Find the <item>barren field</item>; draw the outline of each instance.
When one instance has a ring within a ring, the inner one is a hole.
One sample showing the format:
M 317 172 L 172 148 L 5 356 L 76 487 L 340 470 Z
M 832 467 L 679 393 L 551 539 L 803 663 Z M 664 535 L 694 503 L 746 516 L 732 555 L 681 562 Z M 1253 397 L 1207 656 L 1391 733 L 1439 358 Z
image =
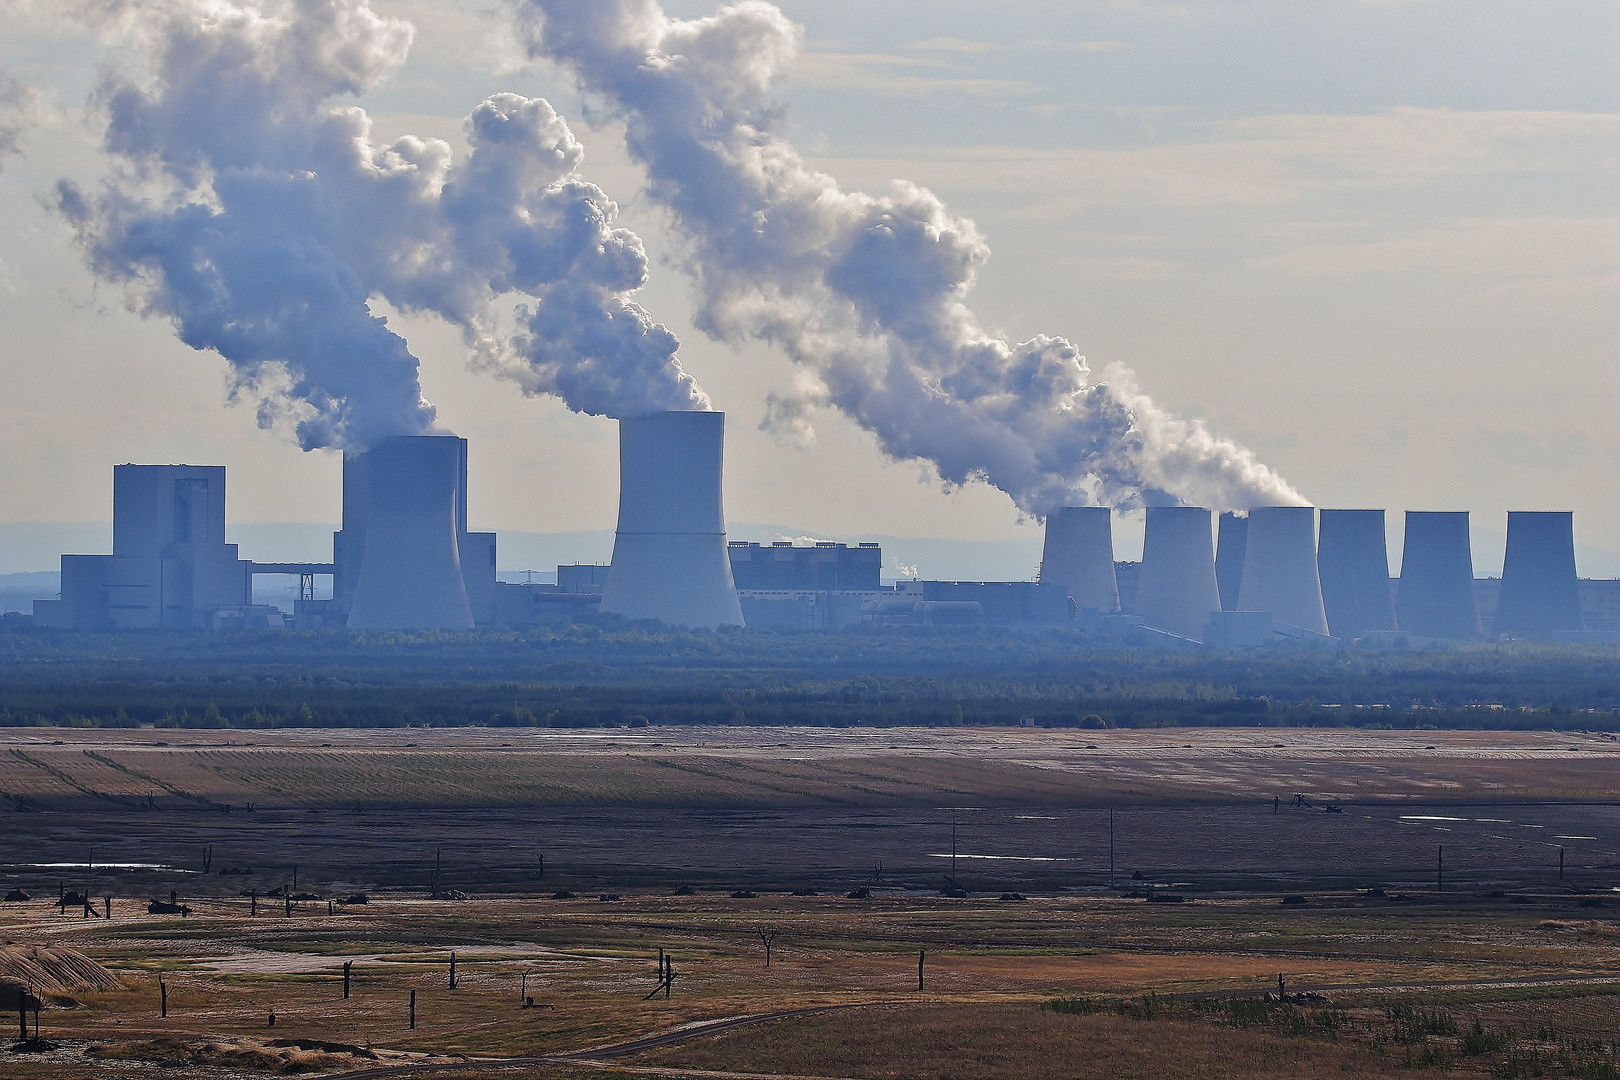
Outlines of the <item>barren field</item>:
M 1079 1077 L 1468 1075 L 1618 1077 L 1620 757 L 1613 739 L 1583 735 L 1310 731 L 857 731 L 661 728 L 566 734 L 478 729 L 275 733 L 8 731 L 0 735 L 0 790 L 7 801 L 0 886 L 32 897 L 0 905 L 0 987 L 18 972 L 17 950 L 49 945 L 100 963 L 116 983 L 37 985 L 44 1049 L 0 1054 L 0 1077 L 248 1076 L 295 1072 L 452 1076 Z M 94 916 L 58 900 L 69 889 L 91 897 Z M 676 978 L 659 991 L 659 950 L 671 956 Z M 172 894 L 188 915 L 148 912 Z M 1289 1001 L 1264 1002 L 1282 975 Z

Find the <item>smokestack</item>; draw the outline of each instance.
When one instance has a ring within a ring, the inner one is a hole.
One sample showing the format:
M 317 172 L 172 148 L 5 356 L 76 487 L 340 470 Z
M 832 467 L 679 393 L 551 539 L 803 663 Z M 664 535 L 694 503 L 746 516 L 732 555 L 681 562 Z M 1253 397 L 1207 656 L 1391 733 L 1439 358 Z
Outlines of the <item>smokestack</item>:
M 453 436 L 398 436 L 385 439 L 365 454 L 364 478 L 365 504 L 363 553 L 347 624 L 351 628 L 382 629 L 470 629 L 474 624 L 461 567 L 458 539 L 462 517 L 460 503 L 467 441 Z
M 1397 620 L 1399 629 L 1425 637 L 1476 638 L 1482 635 L 1474 591 L 1468 512 L 1433 512 L 1407 511 L 1405 517 L 1402 569 L 1397 599 Z
M 1238 610 L 1243 571 L 1249 521 L 1248 517 L 1227 510 L 1219 516 L 1217 534 L 1216 574 L 1222 610 Z
M 1582 628 L 1573 540 L 1572 512 L 1508 512 L 1507 543 L 1499 602 L 1492 628 L 1493 635 L 1544 636 L 1563 630 L 1578 630 Z
M 1209 509 L 1198 507 L 1148 507 L 1146 513 L 1143 562 L 1135 609 L 1147 625 L 1200 641 L 1211 613 L 1220 609 L 1219 591 L 1216 583 Z
M 1239 602 L 1240 610 L 1270 612 L 1276 622 L 1326 635 L 1328 631 L 1317 567 L 1315 508 L 1308 506 L 1267 506 L 1250 510 Z
M 1062 507 L 1048 516 L 1039 581 L 1063 586 L 1079 608 L 1110 614 L 1117 612 L 1120 606 L 1114 564 L 1111 534 L 1111 510 L 1106 507 Z
M 727 556 L 722 498 L 724 413 L 709 411 L 673 411 L 620 419 L 621 483 L 619 518 L 612 561 L 603 592 L 601 610 L 676 624 L 707 627 L 744 623 Z
M 1384 510 L 1320 510 L 1318 565 L 1322 596 L 1330 633 L 1341 638 L 1352 638 L 1368 631 L 1392 629 L 1396 626 L 1390 592 Z

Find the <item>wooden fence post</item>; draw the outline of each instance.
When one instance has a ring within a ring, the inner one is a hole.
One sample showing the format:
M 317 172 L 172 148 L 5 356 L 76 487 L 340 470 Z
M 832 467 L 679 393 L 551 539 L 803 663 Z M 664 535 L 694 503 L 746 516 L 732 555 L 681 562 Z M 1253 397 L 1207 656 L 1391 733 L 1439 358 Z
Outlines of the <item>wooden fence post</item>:
M 414 989 L 410 991 L 409 1008 L 409 1026 L 412 1031 L 416 1028 L 416 992 Z
M 925 950 L 919 950 L 918 969 L 918 992 L 924 990 L 924 968 Z
M 160 1016 L 165 1019 L 167 1015 L 167 1008 L 168 986 L 160 974 L 159 979 L 159 984 L 161 1000 L 160 1009 Z
M 343 999 L 347 1001 L 350 997 L 350 988 L 351 972 L 353 961 L 345 961 L 343 965 Z
M 456 971 L 457 958 L 456 954 L 453 950 L 450 956 L 449 975 L 449 989 L 453 990 L 457 988 Z

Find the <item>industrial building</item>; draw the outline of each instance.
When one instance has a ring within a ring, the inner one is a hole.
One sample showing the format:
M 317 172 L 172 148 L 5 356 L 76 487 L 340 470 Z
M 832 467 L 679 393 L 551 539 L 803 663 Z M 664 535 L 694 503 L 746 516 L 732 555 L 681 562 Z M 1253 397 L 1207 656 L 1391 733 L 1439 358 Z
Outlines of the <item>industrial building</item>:
M 1204 507 L 1147 507 L 1142 566 L 1134 606 L 1145 625 L 1189 640 L 1201 640 L 1211 612 L 1222 610 L 1216 578 L 1210 511 Z
M 1503 577 L 1474 578 L 1467 511 L 1407 511 L 1400 578 L 1389 578 L 1383 511 L 1264 506 L 1220 515 L 1216 543 L 1210 509 L 1186 506 L 1148 507 L 1142 562 L 1114 560 L 1110 509 L 1064 506 L 1049 515 L 1038 581 L 903 581 L 884 587 L 878 544 L 727 542 L 722 498 L 724 415 L 716 412 L 670 412 L 620 420 L 621 483 L 612 563 L 559 565 L 555 583 L 497 581 L 497 536 L 468 528 L 468 442 L 450 435 L 398 436 L 343 458 L 343 512 L 330 563 L 252 562 L 225 541 L 225 468 L 218 466 L 120 464 L 114 470 L 112 555 L 62 555 L 60 597 L 34 602 L 38 625 L 82 629 L 275 627 L 289 623 L 277 608 L 251 602 L 255 575 L 292 574 L 301 578 L 291 626 L 398 630 L 520 627 L 600 611 L 697 627 L 732 625 L 825 629 L 857 624 L 1072 626 L 1169 642 L 1239 648 L 1289 638 L 1302 642 L 1477 639 L 1491 637 L 1579 640 L 1620 634 L 1620 582 L 1577 579 L 1571 511 L 1510 512 Z M 331 599 L 315 599 L 315 578 L 332 577 Z
M 1079 610 L 1112 615 L 1120 610 L 1120 599 L 1113 556 L 1112 533 L 1112 511 L 1105 507 L 1062 507 L 1048 516 L 1039 575 L 1040 583 L 1061 586 Z
M 1249 514 L 1244 545 L 1243 571 L 1237 611 L 1270 612 L 1275 622 L 1323 636 L 1328 633 L 1317 564 L 1316 509 L 1309 506 L 1274 506 L 1253 508 Z
M 785 627 L 823 629 L 861 623 L 869 606 L 881 596 L 881 549 L 877 543 L 861 543 L 854 548 L 842 543 L 819 541 L 809 545 L 796 545 L 788 540 L 765 545 L 735 540 L 727 544 L 727 554 L 745 622 L 750 628 Z
M 1421 637 L 1471 639 L 1483 636 L 1474 594 L 1474 580 L 1467 511 L 1407 511 L 1405 523 L 1402 569 L 1395 597 L 1398 629 Z
M 1219 516 L 1217 530 L 1216 565 L 1217 586 L 1222 611 L 1238 610 L 1246 550 L 1249 519 L 1247 515 L 1228 511 Z
M 739 593 L 758 591 L 829 592 L 874 592 L 880 588 L 881 550 L 877 543 L 861 543 L 853 548 L 843 543 L 819 541 L 809 546 L 796 545 L 790 541 L 779 541 L 769 545 L 740 541 L 729 541 L 727 551 L 733 580 Z
M 34 618 L 39 625 L 85 630 L 152 628 L 205 628 L 229 625 L 282 625 L 278 609 L 253 606 L 251 584 L 255 564 L 239 558 L 237 545 L 225 543 L 225 468 L 217 466 L 123 464 L 114 468 L 112 555 L 62 555 L 60 598 L 34 601 Z
M 612 560 L 601 602 L 601 611 L 698 627 L 744 624 L 727 552 L 722 494 L 724 415 L 718 411 L 663 412 L 619 420 L 621 477 L 619 513 Z
M 1495 607 L 1491 627 L 1492 636 L 1550 636 L 1560 632 L 1582 630 L 1582 617 L 1574 549 L 1572 512 L 1509 512 L 1506 550 L 1499 599 Z
M 1380 509 L 1325 509 L 1320 512 L 1318 564 L 1324 607 L 1330 634 L 1347 640 L 1371 631 L 1393 630 L 1396 626 L 1389 575 L 1384 511 Z

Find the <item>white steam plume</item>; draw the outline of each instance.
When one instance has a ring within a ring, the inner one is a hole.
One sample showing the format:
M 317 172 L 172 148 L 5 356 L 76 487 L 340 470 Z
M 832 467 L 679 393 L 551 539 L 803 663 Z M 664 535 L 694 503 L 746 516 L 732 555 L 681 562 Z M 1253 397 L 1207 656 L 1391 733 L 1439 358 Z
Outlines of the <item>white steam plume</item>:
M 56 205 L 73 225 L 97 276 L 124 285 L 136 311 L 170 319 L 187 345 L 219 352 L 231 365 L 231 390 L 256 397 L 261 426 L 291 420 L 302 447 L 366 448 L 384 436 L 432 431 L 436 410 L 421 397 L 417 359 L 367 304 L 379 295 L 402 310 L 435 312 L 459 326 L 483 363 L 517 380 L 527 393 L 557 395 L 577 411 L 618 416 L 709 405 L 677 360 L 675 338 L 628 297 L 646 278 L 646 257 L 638 237 L 613 225 L 618 207 L 598 188 L 574 175 L 583 151 L 564 120 L 545 101 L 501 93 L 483 102 L 465 122 L 471 153 L 458 163 L 444 141 L 408 136 L 378 147 L 365 110 L 332 99 L 360 94 L 400 68 L 414 32 L 405 22 L 380 17 L 362 0 L 109 0 L 96 8 L 104 30 L 122 31 L 144 47 L 153 68 L 145 84 L 109 74 L 97 94 L 109 118 L 104 145 L 116 164 L 97 194 L 59 182 Z
M 650 194 L 669 208 L 691 243 L 689 267 L 700 289 L 699 327 L 724 340 L 759 337 L 782 347 L 806 375 L 795 392 L 770 399 L 766 427 L 808 440 L 813 408 L 834 405 L 876 436 L 889 456 L 930 461 L 948 484 L 984 479 L 1007 493 L 1024 512 L 1040 516 L 1061 505 L 1092 503 L 1124 507 L 1182 501 L 1223 508 L 1305 501 L 1247 449 L 1156 407 L 1123 368 L 1109 369 L 1107 382 L 1093 383 L 1085 360 L 1067 340 L 1043 335 L 1016 344 L 985 331 L 965 301 L 989 252 L 971 220 L 953 217 L 930 191 L 900 180 L 882 197 L 842 191 L 832 177 L 809 168 L 783 134 L 782 112 L 770 95 L 770 82 L 793 59 L 800 32 L 772 3 L 745 0 L 702 19 L 673 19 L 653 0 L 515 0 L 518 24 L 531 55 L 559 62 L 573 72 L 584 91 L 603 97 L 626 125 L 629 152 L 647 171 Z

